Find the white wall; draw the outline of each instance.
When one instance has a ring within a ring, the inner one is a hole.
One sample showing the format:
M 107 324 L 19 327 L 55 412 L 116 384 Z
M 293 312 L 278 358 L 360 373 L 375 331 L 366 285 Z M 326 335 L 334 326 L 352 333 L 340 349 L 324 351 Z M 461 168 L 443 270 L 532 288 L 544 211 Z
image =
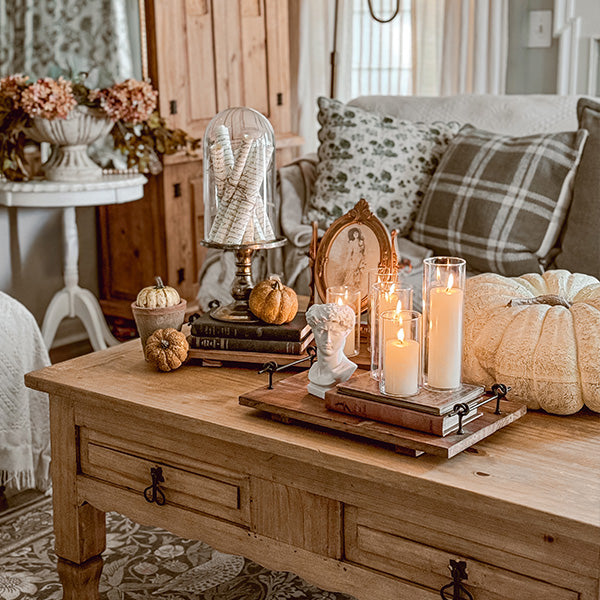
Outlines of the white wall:
M 554 0 L 509 0 L 509 43 L 506 90 L 508 94 L 551 94 L 556 93 L 556 73 L 558 53 L 558 42 L 554 39 L 550 48 L 527 48 L 529 10 L 552 10 Z
M 581 19 L 581 28 L 579 44 L 579 57 L 577 75 L 577 92 L 581 94 L 587 94 L 600 95 L 600 78 L 597 73 L 596 80 L 596 90 L 588 91 L 589 75 L 590 51 L 590 38 L 600 38 L 600 0 L 575 0 L 574 7 L 574 14 Z
M 555 10 L 556 0 L 509 0 L 509 49 L 507 79 L 507 93 L 513 94 L 522 93 L 556 93 L 559 61 L 559 40 L 554 37 L 550 48 L 527 48 L 527 36 L 530 10 Z M 588 94 L 589 63 L 590 57 L 590 37 L 600 37 L 600 0 L 558 0 L 566 5 L 572 2 L 574 18 L 579 18 L 581 23 L 580 38 L 577 47 L 578 51 L 577 64 L 570 63 L 566 68 L 573 68 L 576 74 L 576 82 L 574 92 L 578 94 Z M 595 93 L 600 96 L 598 88 Z

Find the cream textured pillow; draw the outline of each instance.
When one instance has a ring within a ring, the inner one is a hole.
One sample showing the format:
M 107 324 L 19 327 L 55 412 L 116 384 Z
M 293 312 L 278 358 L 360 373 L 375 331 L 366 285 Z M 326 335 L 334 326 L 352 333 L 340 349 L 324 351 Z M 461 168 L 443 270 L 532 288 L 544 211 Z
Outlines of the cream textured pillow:
M 322 97 L 318 99 L 320 124 L 317 177 L 304 222 L 317 221 L 322 229 L 326 229 L 333 221 L 347 212 L 363 197 L 368 201 L 372 210 L 390 230 L 397 229 L 400 236 L 409 234 L 428 184 L 448 144 L 460 127 L 458 123 L 416 123 L 370 112 Z

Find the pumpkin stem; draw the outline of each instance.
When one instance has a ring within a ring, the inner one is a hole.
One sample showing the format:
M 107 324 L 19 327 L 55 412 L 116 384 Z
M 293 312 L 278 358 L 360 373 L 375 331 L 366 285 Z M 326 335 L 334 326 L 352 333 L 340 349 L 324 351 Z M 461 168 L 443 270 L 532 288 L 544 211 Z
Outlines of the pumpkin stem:
M 155 284 L 155 289 L 160 289 L 165 287 L 160 276 L 156 276 L 155 278 L 156 286 Z
M 282 287 L 282 283 L 280 277 L 277 275 L 271 275 L 268 279 L 272 282 L 271 285 L 272 289 L 275 290 L 280 290 Z
M 160 342 L 162 347 L 165 349 L 167 349 L 170 347 L 170 343 L 166 339 L 162 339 Z
M 552 294 L 544 295 L 532 298 L 513 298 L 506 306 L 510 307 L 528 305 L 536 305 L 545 304 L 551 306 L 562 306 L 566 308 L 571 308 L 572 303 L 566 299 L 560 296 Z

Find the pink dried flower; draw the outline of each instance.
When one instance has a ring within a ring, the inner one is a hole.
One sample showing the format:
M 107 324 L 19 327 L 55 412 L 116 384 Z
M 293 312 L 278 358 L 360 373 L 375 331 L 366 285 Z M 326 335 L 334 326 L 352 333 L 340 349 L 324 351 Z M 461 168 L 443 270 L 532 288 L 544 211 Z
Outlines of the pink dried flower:
M 111 88 L 91 91 L 88 98 L 92 101 L 99 100 L 101 106 L 111 120 L 136 124 L 146 121 L 156 108 L 158 92 L 147 82 L 128 79 L 120 83 L 114 84 Z
M 66 118 L 77 103 L 72 91 L 72 84 L 61 76 L 56 80 L 48 77 L 40 79 L 35 83 L 25 89 L 22 94 L 21 98 L 23 110 L 31 117 L 39 117 L 49 119 Z
M 27 86 L 28 76 L 18 73 L 0 79 L 0 96 L 10 100 L 13 109 L 17 109 L 21 102 L 21 96 L 23 91 Z

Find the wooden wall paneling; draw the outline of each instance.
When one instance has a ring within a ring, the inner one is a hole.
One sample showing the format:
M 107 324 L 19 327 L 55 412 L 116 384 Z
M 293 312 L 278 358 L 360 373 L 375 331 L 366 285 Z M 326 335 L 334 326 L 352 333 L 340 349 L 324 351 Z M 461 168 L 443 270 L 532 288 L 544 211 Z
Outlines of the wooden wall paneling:
M 189 111 L 188 103 L 188 97 L 185 91 L 189 85 L 188 65 L 184 40 L 187 31 L 186 16 L 186 0 L 153 0 L 153 5 L 148 18 L 153 29 L 154 52 L 148 53 L 155 56 L 149 61 L 151 80 L 159 91 L 159 111 L 171 127 L 186 128 Z
M 265 0 L 265 15 L 267 35 L 267 67 L 269 87 L 269 104 L 271 108 L 269 116 L 275 131 L 279 133 L 287 133 L 291 131 L 291 123 L 290 70 L 289 40 L 288 31 L 288 3 L 280 0 Z
M 239 0 L 240 4 L 241 39 L 243 90 L 243 105 L 251 107 L 269 117 L 270 113 L 267 67 L 267 48 L 264 0 Z
M 186 62 L 188 75 L 187 98 L 188 111 L 185 128 L 192 136 L 201 137 L 208 123 L 217 112 L 217 90 L 215 84 L 215 59 L 212 10 L 210 0 L 185 0 L 185 16 Z
M 163 181 L 163 192 L 165 207 L 165 215 L 164 224 L 167 243 L 167 278 L 168 284 L 178 289 L 179 293 L 188 300 L 194 298 L 198 290 L 198 275 L 199 265 L 196 250 L 197 244 L 196 207 L 194 199 L 194 191 L 191 181 L 201 173 L 201 161 L 196 160 L 167 167 L 164 172 Z
M 241 33 L 241 26 L 238 0 L 213 0 L 213 25 L 217 102 L 217 110 L 221 111 L 230 107 L 243 105 L 243 91 Z

